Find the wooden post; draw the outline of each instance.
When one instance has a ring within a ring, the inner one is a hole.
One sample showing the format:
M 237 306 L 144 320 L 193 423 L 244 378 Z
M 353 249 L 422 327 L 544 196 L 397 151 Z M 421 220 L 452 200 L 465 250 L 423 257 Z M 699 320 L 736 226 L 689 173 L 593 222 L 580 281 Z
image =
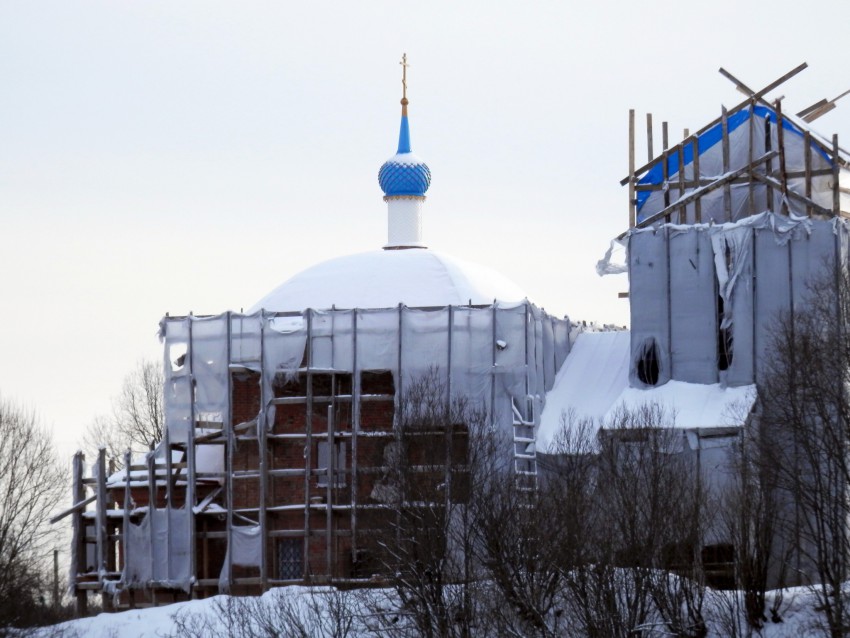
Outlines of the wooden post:
M 811 140 L 811 135 L 810 131 L 806 130 L 804 132 L 804 147 L 805 169 L 805 197 L 810 200 L 812 195 L 812 163 Z M 807 203 L 806 208 L 807 217 L 811 217 L 813 210 L 811 205 Z
M 74 563 L 70 571 L 71 585 L 75 594 L 75 611 L 77 616 L 81 617 L 87 615 L 87 595 L 86 591 L 78 588 L 78 575 L 87 571 L 86 558 L 85 527 L 83 514 L 85 508 L 81 507 L 73 511 L 72 518 L 72 526 L 74 554 Z M 78 451 L 73 458 L 73 473 L 72 506 L 85 501 L 85 487 L 83 481 L 83 471 L 85 460 L 83 453 Z
M 226 564 L 223 569 L 227 575 L 226 585 L 229 591 L 233 582 L 232 559 L 233 535 L 233 522 L 235 505 L 233 493 L 234 475 L 234 458 L 235 436 L 232 420 L 230 424 L 222 424 L 226 427 L 225 482 L 225 501 L 227 505 L 225 517 L 226 559 Z M 262 376 L 263 372 L 261 370 L 261 389 L 263 384 Z M 262 399 L 262 388 L 261 390 L 261 401 Z
M 265 312 L 261 310 L 260 321 L 260 369 L 261 373 L 260 394 L 260 411 L 258 423 L 259 469 L 260 478 L 259 495 L 259 520 L 261 543 L 260 571 L 261 591 L 265 592 L 268 587 L 268 534 L 267 511 L 269 463 L 268 458 L 268 441 L 267 406 L 270 398 L 266 396 L 266 384 L 262 382 L 265 374 L 265 354 L 264 350 L 265 318 Z M 228 373 L 228 427 L 231 431 L 233 426 L 232 385 L 232 378 Z M 229 327 L 228 342 L 228 362 L 232 364 L 232 333 Z
M 751 292 L 753 307 L 752 340 L 752 350 L 751 354 L 753 365 L 753 383 L 757 383 L 759 379 L 758 367 L 758 359 L 757 355 L 759 351 L 758 337 L 759 329 L 758 331 L 759 323 L 757 319 L 759 317 L 758 296 L 757 257 L 757 233 L 755 228 L 751 228 L 751 235 Z
M 196 413 L 194 391 L 195 387 L 194 368 L 193 320 L 192 316 L 188 319 L 189 365 L 189 373 L 190 387 L 192 391 L 192 399 L 190 403 L 190 419 L 186 444 L 187 470 L 187 478 L 185 492 L 185 502 L 184 506 L 188 520 L 188 536 L 189 570 L 190 578 L 192 583 L 197 582 L 196 525 L 194 508 L 196 504 L 196 454 L 195 443 Z M 192 596 L 196 596 L 196 589 L 192 587 Z M 170 511 L 166 510 L 169 519 Z M 166 452 L 170 455 L 170 450 Z
M 648 162 L 652 162 L 654 158 L 653 145 L 653 135 L 652 114 L 648 112 L 646 116 L 647 124 L 647 152 Z
M 491 354 L 492 360 L 490 392 L 491 392 L 490 403 L 490 418 L 491 422 L 495 422 L 496 415 L 495 394 L 496 359 L 497 349 L 496 345 L 497 337 L 497 312 L 496 301 L 495 298 L 492 307 L 492 315 L 491 319 L 492 325 Z
M 629 227 L 633 228 L 636 223 L 635 178 L 635 109 L 629 109 L 629 155 L 628 159 L 629 165 Z
M 662 124 L 662 141 L 663 151 L 661 161 L 662 159 L 662 165 L 664 188 L 664 208 L 668 208 L 670 204 L 669 183 L 668 185 L 669 175 L 669 155 L 667 151 L 669 147 L 668 140 L 668 124 L 665 120 Z M 671 219 L 670 215 L 665 216 L 665 223 L 670 223 Z
M 331 390 L 332 400 L 327 409 L 327 455 L 328 453 L 326 472 L 326 529 L 325 533 L 326 539 L 326 573 L 329 580 L 333 578 L 333 514 L 334 488 L 336 480 L 336 467 L 335 458 L 336 454 L 334 420 L 333 399 L 336 378 L 332 375 Z
M 396 460 L 402 452 L 402 429 L 404 425 L 402 412 L 405 405 L 403 394 L 403 380 L 402 367 L 403 359 L 402 355 L 403 347 L 403 303 L 398 304 L 398 342 L 397 365 L 397 383 L 395 403 L 396 408 L 394 419 L 394 441 L 396 445 Z M 396 513 L 396 543 L 401 544 L 401 524 L 402 508 L 407 496 L 404 490 L 404 481 L 401 481 L 398 499 L 398 509 Z
M 694 135 L 691 143 L 693 155 L 692 165 L 692 169 L 694 184 L 694 189 L 700 188 L 701 184 L 700 178 L 699 147 L 698 136 Z M 697 197 L 694 201 L 694 215 L 695 223 L 701 223 L 701 198 Z
M 358 472 L 359 467 L 358 458 L 358 435 L 360 427 L 360 407 L 361 383 L 357 352 L 358 309 L 354 307 L 352 319 L 352 400 L 351 467 L 351 516 L 350 520 L 351 534 L 351 544 L 352 564 L 356 564 L 358 558 L 357 539 L 357 522 L 358 490 L 359 477 Z
M 108 541 L 106 510 L 108 506 L 106 488 L 106 449 L 102 447 L 98 450 L 97 469 L 97 481 L 96 488 L 97 492 L 96 509 L 96 549 L 97 553 L 96 566 L 98 574 L 98 581 L 102 588 L 105 580 L 105 574 L 108 569 L 107 559 Z M 110 600 L 108 595 L 104 592 L 102 596 L 103 609 L 108 609 Z
M 772 150 L 772 143 L 771 124 L 769 118 L 765 118 L 765 127 L 764 142 L 765 152 L 768 152 Z M 768 185 L 766 185 L 766 197 L 767 209 L 772 212 L 774 210 L 773 193 L 773 189 Z M 765 166 L 766 174 L 771 177 L 773 172 L 772 169 L 773 164 L 772 161 L 768 161 Z
M 784 130 L 781 106 L 781 100 L 777 99 L 775 102 L 775 108 L 777 119 L 777 139 L 779 154 L 779 165 L 782 200 L 780 211 L 787 216 L 790 212 L 788 208 L 786 162 L 784 143 Z
M 752 166 L 755 159 L 754 154 L 754 144 L 755 128 L 754 124 L 755 116 L 755 98 L 750 101 L 749 111 L 748 144 L 748 165 Z M 755 214 L 755 201 L 754 180 L 751 173 L 748 183 L 748 210 L 745 216 Z
M 840 160 L 838 138 L 838 134 L 833 134 L 832 143 L 832 157 L 833 179 L 832 189 L 833 197 L 833 212 L 836 217 L 840 215 L 840 188 L 839 184 L 840 174 Z
M 304 454 L 305 464 L 304 487 L 304 534 L 303 561 L 304 577 L 309 578 L 311 569 L 309 560 L 310 527 L 310 494 L 312 467 L 312 448 L 313 405 L 312 366 L 313 362 L 312 343 L 312 326 L 313 310 L 308 308 L 306 312 L 307 318 L 307 335 L 306 350 L 307 368 L 305 377 L 306 383 L 305 430 L 305 445 Z
M 149 551 L 151 581 L 156 581 L 156 571 L 155 566 L 154 553 L 157 541 L 155 524 L 156 520 L 157 490 L 154 457 L 154 452 L 151 450 L 146 457 L 146 461 L 148 477 L 148 510 L 147 514 L 150 545 Z M 150 582 L 151 589 L 155 595 L 156 587 Z
M 123 559 L 122 572 L 127 573 L 128 558 L 131 551 L 129 542 L 130 520 L 130 510 L 132 506 L 131 480 L 131 471 L 132 459 L 130 450 L 128 448 L 124 454 L 125 479 L 123 503 L 122 529 L 121 543 Z
M 722 169 L 725 175 L 730 169 L 730 152 L 728 122 L 728 113 L 725 105 L 722 109 L 721 121 L 722 135 Z M 723 193 L 724 213 L 724 221 L 732 222 L 732 211 L 731 188 L 731 184 L 725 184 Z
M 685 169 L 684 158 L 684 153 L 685 145 L 683 141 L 677 146 L 678 160 L 678 179 L 679 199 L 683 198 L 685 191 L 685 177 L 684 173 Z M 680 224 L 687 223 L 687 205 L 679 207 L 678 212 L 678 217 L 677 222 Z
M 165 545 L 166 555 L 166 563 L 168 566 L 168 578 L 171 579 L 172 537 L 170 527 L 173 493 L 172 489 L 173 483 L 172 450 L 168 428 L 164 428 L 164 435 L 163 440 L 165 448 L 165 477 L 166 499 L 166 516 L 165 520 L 166 530 L 166 541 Z
M 454 319 L 453 314 L 454 308 L 451 304 L 448 308 L 447 343 L 447 376 L 446 399 L 446 416 L 449 422 L 446 425 L 446 440 L 447 442 L 444 473 L 445 493 L 446 508 L 450 507 L 451 502 L 452 474 L 453 423 L 452 422 L 452 394 L 451 385 L 452 377 L 451 373 L 452 365 L 452 343 L 453 323 Z

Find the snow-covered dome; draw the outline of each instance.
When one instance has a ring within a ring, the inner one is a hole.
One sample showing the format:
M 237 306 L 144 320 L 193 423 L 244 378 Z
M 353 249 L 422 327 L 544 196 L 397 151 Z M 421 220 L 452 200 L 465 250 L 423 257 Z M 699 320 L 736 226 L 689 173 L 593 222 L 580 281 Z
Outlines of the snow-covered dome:
M 422 241 L 422 207 L 431 177 L 430 171 L 425 163 L 411 152 L 406 93 L 406 54 L 401 61 L 405 71 L 402 82 L 404 90 L 398 152 L 380 168 L 379 181 L 388 205 L 388 241 L 384 249 L 336 258 L 315 265 L 290 278 L 255 304 L 249 312 L 264 309 L 271 312 L 299 312 L 309 308 L 315 309 L 390 308 L 403 304 L 410 307 L 441 307 L 453 305 L 486 305 L 498 301 L 507 303 L 523 301 L 527 296 L 518 286 L 492 269 L 467 262 L 427 249 Z
M 401 303 L 411 307 L 481 304 L 489 304 L 496 300 L 503 302 L 518 302 L 526 298 L 525 293 L 514 283 L 490 268 L 474 264 L 426 249 L 378 250 L 331 259 L 304 270 L 283 283 L 255 304 L 248 312 L 254 312 L 262 308 L 272 312 L 299 311 L 306 309 L 386 308 L 396 306 Z

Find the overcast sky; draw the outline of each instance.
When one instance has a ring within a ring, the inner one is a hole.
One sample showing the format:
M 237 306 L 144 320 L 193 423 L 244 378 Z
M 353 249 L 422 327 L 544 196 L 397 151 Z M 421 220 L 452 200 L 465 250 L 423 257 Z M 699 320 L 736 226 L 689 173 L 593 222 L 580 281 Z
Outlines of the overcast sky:
M 276 285 L 313 263 L 338 255 L 379 248 L 386 240 L 386 211 L 376 179 L 378 168 L 397 148 L 401 52 L 408 52 L 412 149 L 427 161 L 434 175 L 425 210 L 425 238 L 430 247 L 499 269 L 549 311 L 581 319 L 628 324 L 628 302 L 616 297 L 628 287 L 624 276 L 597 278 L 593 266 L 627 222 L 627 192 L 617 184 L 627 171 L 627 109 L 637 108 L 640 131 L 647 111 L 670 124 L 674 144 L 685 127 L 696 129 L 742 98 L 717 71 L 721 65 L 757 89 L 804 61 L 811 67 L 778 90 L 790 112 L 850 88 L 844 29 L 850 22 L 849 2 L 651 2 L 270 2 L 154 1 L 142 2 L 2 0 L 0 4 L 0 277 L 0 395 L 33 406 L 54 431 L 64 454 L 73 450 L 91 417 L 103 412 L 138 359 L 161 356 L 156 330 L 162 315 L 246 309 Z M 818 130 L 850 136 L 850 102 L 817 121 Z

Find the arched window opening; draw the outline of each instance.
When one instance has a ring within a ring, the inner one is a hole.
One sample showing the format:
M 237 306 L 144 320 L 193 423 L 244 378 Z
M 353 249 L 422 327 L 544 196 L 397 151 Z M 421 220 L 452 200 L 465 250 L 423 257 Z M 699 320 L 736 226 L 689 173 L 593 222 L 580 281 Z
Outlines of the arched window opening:
M 658 347 L 654 338 L 650 338 L 645 341 L 643 345 L 637 361 L 636 371 L 639 380 L 646 385 L 657 385 L 659 377 L 659 358 Z

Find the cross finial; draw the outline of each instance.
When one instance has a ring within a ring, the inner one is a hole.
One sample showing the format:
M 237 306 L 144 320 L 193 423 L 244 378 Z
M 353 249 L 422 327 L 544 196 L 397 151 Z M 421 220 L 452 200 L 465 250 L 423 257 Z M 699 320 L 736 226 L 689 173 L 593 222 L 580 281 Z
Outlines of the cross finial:
M 403 96 L 401 102 L 403 109 L 406 115 L 406 108 L 408 101 L 406 95 L 407 84 L 406 81 L 406 75 L 407 69 L 410 65 L 408 64 L 407 59 L 406 53 L 404 53 L 401 60 L 400 65 L 402 66 L 403 70 L 402 84 L 403 88 Z

